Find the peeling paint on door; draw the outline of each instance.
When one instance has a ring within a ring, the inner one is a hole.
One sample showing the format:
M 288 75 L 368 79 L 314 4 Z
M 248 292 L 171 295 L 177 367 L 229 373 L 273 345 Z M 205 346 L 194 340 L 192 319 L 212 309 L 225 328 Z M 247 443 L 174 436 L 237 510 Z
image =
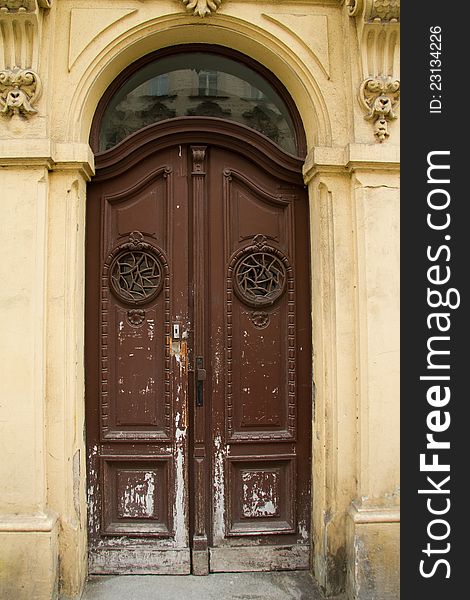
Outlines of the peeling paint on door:
M 214 467 L 214 522 L 213 529 L 215 538 L 223 539 L 225 532 L 225 526 L 224 522 L 225 514 L 225 499 L 224 466 L 225 451 L 222 442 L 220 433 L 217 433 L 214 439 L 215 454 Z
M 276 516 L 279 514 L 278 505 L 278 493 L 277 489 L 278 485 L 277 477 L 276 473 L 269 473 L 261 471 L 242 472 L 243 490 L 243 496 L 242 515 L 246 518 Z
M 118 504 L 118 513 L 121 518 L 136 518 L 155 517 L 155 473 L 151 472 L 147 472 L 144 476 L 144 480 L 137 484 L 135 477 L 128 476 L 126 485 L 122 491 L 122 495 Z M 121 476 L 125 476 L 124 472 Z
M 299 533 L 303 541 L 308 541 L 308 531 L 306 525 L 304 521 L 300 521 L 298 525 L 298 527 Z
M 186 428 L 180 428 L 181 415 L 178 411 L 175 418 L 175 428 L 176 426 L 175 441 L 176 450 L 175 459 L 175 469 L 176 473 L 175 482 L 175 497 L 174 518 L 175 540 L 176 547 L 185 547 L 188 541 L 187 537 L 185 507 L 185 488 L 184 465 L 184 456 L 186 433 Z

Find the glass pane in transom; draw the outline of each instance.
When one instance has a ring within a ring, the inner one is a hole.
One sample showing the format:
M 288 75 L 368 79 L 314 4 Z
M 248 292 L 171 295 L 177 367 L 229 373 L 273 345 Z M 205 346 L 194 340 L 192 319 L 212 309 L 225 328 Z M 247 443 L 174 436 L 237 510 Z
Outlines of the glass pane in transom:
M 99 151 L 108 150 L 133 133 L 147 126 L 163 120 L 178 117 L 197 116 L 216 117 L 238 122 L 265 135 L 288 153 L 297 154 L 297 148 L 294 124 L 286 104 L 270 82 L 246 65 L 229 58 L 205 52 L 189 52 L 161 58 L 143 67 L 131 76 L 112 98 L 106 109 L 101 125 L 99 143 Z

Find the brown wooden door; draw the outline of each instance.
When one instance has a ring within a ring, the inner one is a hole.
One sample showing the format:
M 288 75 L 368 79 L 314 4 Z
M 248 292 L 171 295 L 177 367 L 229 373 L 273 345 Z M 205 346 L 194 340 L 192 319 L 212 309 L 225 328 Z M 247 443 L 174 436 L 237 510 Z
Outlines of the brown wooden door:
M 86 346 L 88 480 L 90 571 L 94 573 L 175 573 L 306 568 L 309 564 L 311 407 L 311 361 L 308 209 L 300 172 L 301 161 L 283 153 L 265 138 L 239 125 L 215 119 L 180 119 L 139 132 L 117 147 L 97 157 L 97 174 L 89 189 L 87 221 L 87 299 Z

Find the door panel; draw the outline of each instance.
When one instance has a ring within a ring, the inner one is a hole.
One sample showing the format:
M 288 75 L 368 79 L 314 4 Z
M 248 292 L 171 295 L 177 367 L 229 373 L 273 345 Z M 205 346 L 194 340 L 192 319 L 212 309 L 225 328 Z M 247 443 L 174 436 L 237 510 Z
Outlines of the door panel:
M 233 144 L 221 121 L 216 123 L 214 133 L 207 128 L 191 137 L 187 128 L 162 145 L 149 145 L 149 130 L 109 153 L 90 188 L 87 218 L 87 323 L 86 327 L 87 417 L 90 573 L 175 573 L 309 568 L 310 501 L 311 369 L 308 208 L 300 174 L 289 173 L 278 149 L 260 138 L 260 146 L 244 146 L 239 136 Z
M 188 321 L 188 269 L 186 164 L 173 149 L 161 152 L 102 184 L 90 185 L 87 219 L 87 320 L 86 335 L 88 478 L 90 573 L 190 573 L 186 416 L 187 412 L 187 361 L 185 325 Z M 172 337 L 175 322 L 181 325 L 178 340 Z
M 297 320 L 306 328 L 310 327 L 307 305 L 298 306 L 296 291 L 301 288 L 308 297 L 308 235 L 299 241 L 296 232 L 296 212 L 301 219 L 308 219 L 303 186 L 290 184 L 264 171 L 255 163 L 238 154 L 216 148 L 210 156 L 212 184 L 209 202 L 211 215 L 209 229 L 211 266 L 209 278 L 209 303 L 211 316 L 208 349 L 211 367 L 211 433 L 214 447 L 213 480 L 214 491 L 212 540 L 210 554 L 211 571 L 308 568 L 309 555 L 308 542 L 310 499 L 309 468 L 310 416 L 298 425 L 298 403 L 311 404 L 309 379 L 303 379 L 304 389 L 299 388 L 298 365 L 310 357 L 310 344 L 299 347 Z M 302 376 L 309 374 L 308 365 Z
M 167 495 L 162 491 L 168 489 L 170 462 L 168 457 L 160 459 L 135 457 L 126 457 L 117 456 L 102 459 L 103 481 L 103 504 L 104 508 L 103 521 L 103 530 L 106 535 L 126 535 L 139 536 L 148 534 L 168 536 L 171 530 L 171 516 Z

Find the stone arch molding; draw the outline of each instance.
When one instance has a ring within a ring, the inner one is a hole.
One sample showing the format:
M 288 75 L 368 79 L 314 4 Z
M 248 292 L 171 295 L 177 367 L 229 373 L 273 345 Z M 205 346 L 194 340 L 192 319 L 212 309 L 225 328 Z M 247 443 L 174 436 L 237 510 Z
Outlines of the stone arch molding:
M 204 43 L 230 47 L 251 57 L 270 69 L 286 87 L 297 106 L 304 124 L 308 147 L 315 145 L 328 146 L 332 144 L 331 124 L 325 99 L 310 70 L 288 46 L 265 30 L 242 19 L 217 13 L 210 16 L 210 28 L 205 20 L 179 14 L 160 17 L 146 21 L 128 29 L 110 42 L 87 67 L 80 79 L 69 104 L 70 108 L 67 115 L 67 136 L 70 141 L 88 143 L 92 119 L 98 103 L 107 87 L 124 68 L 146 54 L 157 49 L 181 44 Z

